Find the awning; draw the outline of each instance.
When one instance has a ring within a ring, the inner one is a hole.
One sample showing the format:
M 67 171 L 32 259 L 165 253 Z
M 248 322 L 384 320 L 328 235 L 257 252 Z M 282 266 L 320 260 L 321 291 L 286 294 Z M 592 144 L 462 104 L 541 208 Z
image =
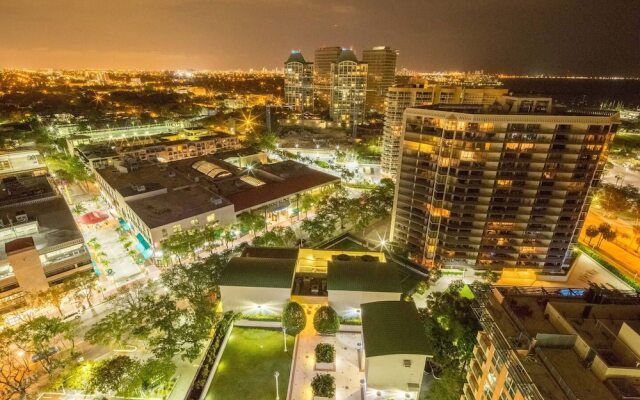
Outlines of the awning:
M 131 228 L 129 223 L 127 222 L 122 218 L 118 218 L 118 222 L 123 229 L 125 231 L 129 231 Z
M 135 235 L 138 242 L 137 246 L 136 244 L 136 249 L 141 253 L 145 260 L 149 258 L 153 255 L 153 251 L 151 246 L 146 240 L 141 233 L 139 233 Z
M 145 251 L 151 249 L 151 246 L 146 240 L 141 233 L 138 233 L 136 236 L 137 239 Z
M 277 212 L 285 210 L 289 207 L 290 203 L 289 200 L 282 200 L 267 207 L 266 210 L 268 212 Z
M 109 214 L 103 211 L 98 210 L 96 211 L 89 212 L 83 215 L 79 218 L 79 222 L 86 225 L 91 225 L 96 224 L 102 222 L 109 218 Z

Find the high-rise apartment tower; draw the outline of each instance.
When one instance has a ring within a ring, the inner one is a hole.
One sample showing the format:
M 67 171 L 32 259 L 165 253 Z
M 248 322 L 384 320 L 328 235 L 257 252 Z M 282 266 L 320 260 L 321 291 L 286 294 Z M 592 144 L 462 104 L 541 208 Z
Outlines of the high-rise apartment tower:
M 284 92 L 285 104 L 291 107 L 294 111 L 299 112 L 308 111 L 313 109 L 313 63 L 307 62 L 299 51 L 292 51 L 289 57 L 284 64 Z
M 367 64 L 357 60 L 355 53 L 349 49 L 342 49 L 337 61 L 331 64 L 331 95 L 330 114 L 333 120 L 341 123 L 345 125 L 356 125 L 362 122 L 365 116 L 365 102 L 367 86 Z
M 614 112 L 553 107 L 551 98 L 531 98 L 503 96 L 492 105 L 442 104 L 417 108 L 409 108 L 405 111 L 400 164 L 393 210 L 392 233 L 394 241 L 406 248 L 415 259 L 426 266 L 469 267 L 482 270 L 527 269 L 534 272 L 555 273 L 566 272 L 570 264 L 571 248 L 577 239 L 590 204 L 592 188 L 598 185 L 607 157 L 609 148 L 619 124 L 619 115 Z
M 423 84 L 408 84 L 401 86 L 396 86 L 388 88 L 385 101 L 385 112 L 383 136 L 383 148 L 381 168 L 383 174 L 394 179 L 397 172 L 400 155 L 400 147 L 403 113 L 406 108 L 411 107 L 443 103 L 450 104 L 468 103 L 473 104 L 492 104 L 498 97 L 507 94 L 507 89 L 499 88 L 481 88 L 457 86 L 451 87 Z

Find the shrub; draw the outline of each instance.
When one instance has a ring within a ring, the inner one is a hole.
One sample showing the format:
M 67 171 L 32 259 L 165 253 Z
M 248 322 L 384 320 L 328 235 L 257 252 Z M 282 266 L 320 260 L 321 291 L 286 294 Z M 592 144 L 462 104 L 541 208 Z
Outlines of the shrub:
M 335 379 L 332 375 L 328 374 L 316 374 L 311 383 L 311 385 L 314 396 L 317 396 L 330 398 L 334 397 L 335 393 Z
M 315 348 L 315 352 L 316 362 L 323 363 L 333 363 L 335 360 L 335 348 L 332 344 L 326 343 L 319 343 Z
M 295 336 L 301 332 L 305 328 L 306 324 L 306 316 L 304 310 L 300 304 L 296 302 L 289 302 L 285 307 L 282 315 L 282 319 L 283 327 L 287 330 L 287 334 L 288 333 Z
M 335 310 L 329 306 L 321 306 L 317 311 L 314 317 L 314 322 L 313 320 L 314 327 L 318 333 L 323 334 L 335 334 L 338 330 L 340 325 L 340 321 L 338 316 Z

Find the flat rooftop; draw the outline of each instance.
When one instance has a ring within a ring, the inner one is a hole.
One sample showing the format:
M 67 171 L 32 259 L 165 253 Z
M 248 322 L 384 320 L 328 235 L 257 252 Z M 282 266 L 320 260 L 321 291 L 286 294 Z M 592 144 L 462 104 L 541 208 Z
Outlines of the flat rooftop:
M 12 176 L 3 178 L 0 182 L 0 205 L 16 203 L 39 198 L 53 196 L 55 193 L 46 176 Z
M 292 195 L 296 193 L 334 182 L 339 182 L 340 178 L 308 167 L 303 164 L 290 160 L 270 164 L 256 165 L 251 170 L 238 168 L 221 160 L 222 154 L 214 154 L 170 163 L 171 167 L 175 168 L 183 174 L 191 174 L 199 177 L 200 182 L 207 181 L 210 189 L 233 204 L 236 213 Z M 205 161 L 222 169 L 228 171 L 230 175 L 214 178 L 194 169 L 194 164 L 199 161 Z M 229 156 L 235 152 L 224 152 Z
M 229 204 L 223 199 L 197 186 L 189 186 L 182 189 L 176 190 L 137 200 L 132 200 L 127 202 L 131 208 L 145 223 L 151 229 L 165 225 L 173 221 L 180 221 L 198 215 L 214 211 Z
M 20 237 L 32 237 L 37 250 L 40 250 L 82 238 L 75 221 L 63 197 L 59 196 L 51 196 L 32 204 L 17 203 L 0 207 L 0 214 L 4 227 L 0 228 L 0 233 L 7 229 L 17 233 L 15 237 L 1 236 L 5 239 L 0 239 L 0 260 L 5 259 L 6 255 L 4 244 Z M 23 223 L 17 220 L 18 215 L 26 216 Z M 37 220 L 37 232 L 34 224 Z
M 476 104 L 466 104 L 439 104 L 411 107 L 409 108 L 467 114 L 482 115 L 529 115 L 555 117 L 560 116 L 601 117 L 612 117 L 616 115 L 617 111 L 594 109 L 569 108 L 567 107 L 553 106 L 550 112 L 546 111 L 532 112 L 515 112 L 500 105 L 493 105 L 489 106 Z
M 129 166 L 131 172 L 123 172 L 112 165 L 96 171 L 108 184 L 118 192 L 146 224 L 151 228 L 163 225 L 233 204 L 236 213 L 290 196 L 296 193 L 334 182 L 339 182 L 339 178 L 316 170 L 294 161 L 287 161 L 271 164 L 257 165 L 250 170 L 240 168 L 219 159 L 217 155 L 208 155 L 167 163 L 156 163 L 149 161 L 138 161 Z
M 514 346 L 522 340 L 522 334 L 536 340 L 536 350 L 526 355 L 519 356 L 521 363 L 538 388 L 545 399 L 560 400 L 571 399 L 562 388 L 568 388 L 578 398 L 588 400 L 612 400 L 617 399 L 610 391 L 605 382 L 601 381 L 586 365 L 584 360 L 574 351 L 572 342 L 561 344 L 575 333 L 612 367 L 635 368 L 635 357 L 631 351 L 620 351 L 620 344 L 616 342 L 616 337 L 622 326 L 626 324 L 637 333 L 640 326 L 640 298 L 633 304 L 592 304 L 588 301 L 591 291 L 581 290 L 584 295 L 576 295 L 579 291 L 572 292 L 565 289 L 547 292 L 539 289 L 529 291 L 518 288 L 502 288 L 498 290 L 504 298 L 501 304 L 494 295 L 489 296 L 485 307 L 506 339 Z M 548 316 L 554 310 L 574 331 L 567 330 L 563 324 L 559 329 Z M 609 291 L 609 301 L 617 296 L 628 303 L 634 300 L 621 292 Z M 640 383 L 636 382 L 632 386 L 640 387 Z

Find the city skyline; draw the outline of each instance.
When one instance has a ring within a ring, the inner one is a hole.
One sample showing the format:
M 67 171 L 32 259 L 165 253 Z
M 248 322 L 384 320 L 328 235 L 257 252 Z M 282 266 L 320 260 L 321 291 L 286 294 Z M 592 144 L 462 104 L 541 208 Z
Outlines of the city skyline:
M 115 1 L 107 4 L 69 0 L 48 4 L 32 0 L 17 3 L 1 0 L 0 4 L 4 11 L 0 17 L 0 34 L 4 39 L 0 47 L 0 68 L 63 69 L 149 69 L 241 70 L 281 67 L 283 51 L 298 49 L 310 56 L 317 47 L 336 45 L 355 49 L 360 57 L 362 49 L 385 45 L 400 51 L 397 67 L 421 71 L 482 69 L 490 72 L 530 74 L 637 76 L 640 72 L 640 51 L 636 48 L 640 37 L 640 27 L 634 16 L 640 12 L 640 3 L 621 0 L 605 3 L 566 1 L 561 4 L 547 0 L 533 4 L 514 2 L 507 4 L 491 0 L 471 5 L 461 2 L 432 2 L 404 1 L 400 7 L 388 7 L 384 1 L 363 1 L 319 3 L 311 0 L 280 0 L 273 2 L 262 0 L 223 1 L 212 3 L 196 0 L 177 2 L 172 0 L 127 2 Z M 592 29 L 598 21 L 615 21 L 616 29 Z M 536 16 L 525 20 L 522 15 Z M 281 29 L 284 25 L 296 30 Z

